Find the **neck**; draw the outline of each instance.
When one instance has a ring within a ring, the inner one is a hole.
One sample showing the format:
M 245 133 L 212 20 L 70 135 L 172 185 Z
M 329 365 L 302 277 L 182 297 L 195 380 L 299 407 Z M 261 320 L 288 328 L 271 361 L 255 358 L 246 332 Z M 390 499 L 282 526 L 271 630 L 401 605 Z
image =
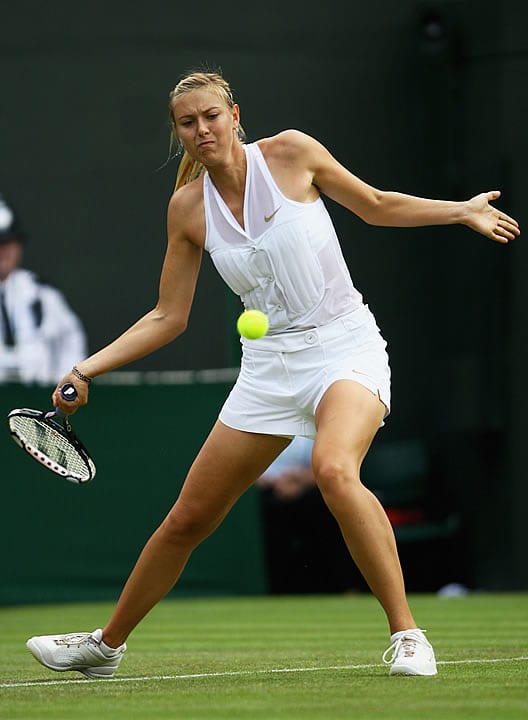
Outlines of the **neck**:
M 233 146 L 232 152 L 228 160 L 224 163 L 206 168 L 212 181 L 219 190 L 231 193 L 244 192 L 246 177 L 246 168 L 247 164 L 246 155 L 243 147 L 240 142 L 236 142 Z

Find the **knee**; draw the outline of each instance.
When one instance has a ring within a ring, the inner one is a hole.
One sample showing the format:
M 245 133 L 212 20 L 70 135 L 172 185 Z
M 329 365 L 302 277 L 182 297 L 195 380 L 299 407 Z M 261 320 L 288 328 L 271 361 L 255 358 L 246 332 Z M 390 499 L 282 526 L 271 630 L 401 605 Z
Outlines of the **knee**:
M 314 459 L 314 473 L 321 492 L 326 501 L 330 506 L 339 501 L 345 496 L 349 497 L 354 488 L 360 486 L 359 476 L 359 472 L 355 465 L 349 461 L 335 457 L 329 458 Z
M 182 508 L 177 505 L 173 507 L 160 526 L 159 531 L 167 542 L 176 545 L 194 548 L 209 535 L 210 535 L 220 522 L 207 517 L 199 509 L 193 510 L 186 508 Z

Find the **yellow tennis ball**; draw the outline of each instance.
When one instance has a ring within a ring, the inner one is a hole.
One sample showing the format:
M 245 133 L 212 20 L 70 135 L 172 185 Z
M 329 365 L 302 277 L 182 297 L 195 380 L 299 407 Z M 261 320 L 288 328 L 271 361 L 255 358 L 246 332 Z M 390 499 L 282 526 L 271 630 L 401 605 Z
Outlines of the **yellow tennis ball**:
M 244 312 L 239 316 L 237 323 L 237 329 L 240 335 L 248 339 L 256 339 L 260 338 L 266 334 L 269 327 L 269 323 L 266 315 L 260 310 L 251 309 Z

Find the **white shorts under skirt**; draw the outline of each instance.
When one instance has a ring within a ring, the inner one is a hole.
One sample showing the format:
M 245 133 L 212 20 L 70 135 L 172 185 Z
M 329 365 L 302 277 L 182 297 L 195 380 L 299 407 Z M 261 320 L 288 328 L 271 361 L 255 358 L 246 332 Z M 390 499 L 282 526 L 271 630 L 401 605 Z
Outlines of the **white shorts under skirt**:
M 291 437 L 300 436 L 315 437 L 315 411 L 325 391 L 337 380 L 348 379 L 359 383 L 378 396 L 387 409 L 386 416 L 390 410 L 390 370 L 385 342 L 368 307 L 363 305 L 347 315 L 319 328 L 242 341 L 243 350 L 240 374 L 218 417 L 224 424 L 238 430 Z

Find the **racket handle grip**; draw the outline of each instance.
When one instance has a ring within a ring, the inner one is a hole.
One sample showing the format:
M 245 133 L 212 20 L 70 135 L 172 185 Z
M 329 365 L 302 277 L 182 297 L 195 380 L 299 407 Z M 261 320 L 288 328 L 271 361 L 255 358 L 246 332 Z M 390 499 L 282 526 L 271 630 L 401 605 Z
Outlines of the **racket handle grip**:
M 77 391 L 72 383 L 66 383 L 60 388 L 59 392 L 63 400 L 68 401 L 74 401 L 77 397 Z M 65 417 L 67 414 L 63 412 L 60 408 L 56 407 L 55 410 L 55 414 L 61 417 Z
M 65 383 L 60 389 L 60 394 L 63 400 L 68 401 L 72 401 L 76 400 L 77 396 L 77 391 L 75 387 L 72 383 Z

